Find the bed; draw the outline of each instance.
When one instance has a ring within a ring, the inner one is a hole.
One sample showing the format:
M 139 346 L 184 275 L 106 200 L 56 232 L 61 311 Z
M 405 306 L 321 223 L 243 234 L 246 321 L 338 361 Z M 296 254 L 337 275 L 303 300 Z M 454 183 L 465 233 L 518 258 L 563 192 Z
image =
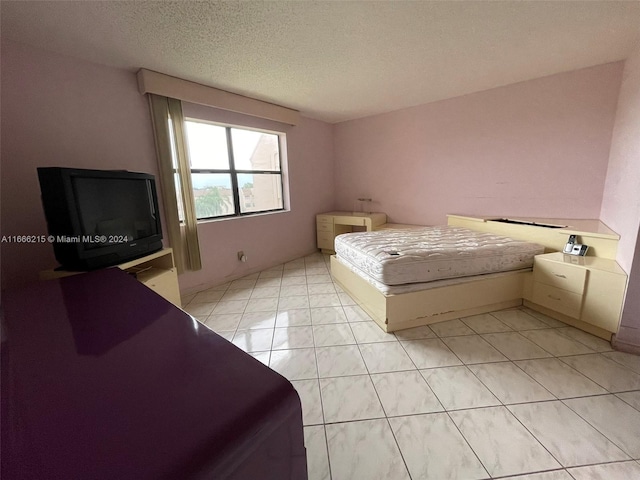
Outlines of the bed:
M 331 271 L 337 283 L 387 332 L 404 329 L 521 305 L 531 287 L 533 258 L 536 254 L 561 250 L 569 234 L 577 233 L 583 237 L 593 253 L 603 257 L 614 256 L 618 240 L 607 232 L 601 232 L 601 226 L 584 223 L 590 221 L 570 220 L 545 221 L 538 219 L 526 219 L 517 221 L 448 215 L 448 227 L 435 227 L 429 235 L 439 243 L 438 249 L 448 242 L 452 244 L 454 253 L 438 255 L 435 262 L 428 263 L 421 251 L 427 248 L 426 242 L 414 238 L 421 229 L 387 229 L 377 232 L 350 234 L 336 237 L 336 255 L 331 257 Z M 459 236 L 448 240 L 444 239 L 445 231 L 461 232 L 454 227 L 461 227 L 472 232 L 466 239 Z M 469 252 L 472 243 L 480 245 L 480 255 L 472 258 Z
M 544 252 L 544 246 L 530 242 L 456 226 L 437 226 L 406 229 L 392 229 L 341 235 L 336 238 L 335 246 L 336 254 L 331 260 L 332 273 L 338 282 L 383 329 L 388 332 L 521 304 L 525 278 L 531 273 L 534 256 Z

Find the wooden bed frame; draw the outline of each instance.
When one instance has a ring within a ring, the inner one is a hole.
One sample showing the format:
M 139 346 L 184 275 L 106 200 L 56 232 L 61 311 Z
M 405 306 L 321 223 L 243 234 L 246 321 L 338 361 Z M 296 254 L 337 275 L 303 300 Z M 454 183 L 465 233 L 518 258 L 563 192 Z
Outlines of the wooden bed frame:
M 331 256 L 331 272 L 336 281 L 384 331 L 389 332 L 522 305 L 523 299 L 531 298 L 532 272 L 515 272 L 501 276 L 485 278 L 448 286 L 437 287 L 426 290 L 401 294 L 385 294 Z M 619 236 L 597 220 L 538 219 L 509 217 L 525 224 L 496 222 L 497 217 L 474 217 L 448 214 L 448 225 L 463 227 L 479 231 L 493 233 L 545 245 L 545 253 L 562 250 L 570 234 L 579 235 L 582 242 L 589 245 L 589 255 L 615 259 Z

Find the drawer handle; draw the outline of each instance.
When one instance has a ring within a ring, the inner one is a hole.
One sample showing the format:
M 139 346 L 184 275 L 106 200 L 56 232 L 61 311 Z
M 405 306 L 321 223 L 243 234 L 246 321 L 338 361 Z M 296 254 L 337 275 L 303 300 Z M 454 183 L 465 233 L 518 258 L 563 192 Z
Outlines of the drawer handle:
M 561 298 L 559 297 L 555 297 L 549 294 L 550 295 L 546 295 L 550 298 L 556 301 L 561 301 Z
M 553 275 L 557 277 L 566 279 L 567 277 L 565 275 L 561 274 L 553 273 Z

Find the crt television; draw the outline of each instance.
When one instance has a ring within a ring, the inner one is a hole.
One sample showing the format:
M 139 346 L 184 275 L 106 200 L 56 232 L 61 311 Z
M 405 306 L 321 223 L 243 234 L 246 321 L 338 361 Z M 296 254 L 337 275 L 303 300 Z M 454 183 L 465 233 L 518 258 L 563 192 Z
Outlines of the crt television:
M 37 168 L 48 232 L 48 239 L 53 245 L 55 256 L 63 270 L 91 270 L 114 265 L 152 253 L 162 248 L 162 233 L 159 215 L 155 179 L 149 174 L 116 170 L 111 171 L 79 169 L 58 167 Z

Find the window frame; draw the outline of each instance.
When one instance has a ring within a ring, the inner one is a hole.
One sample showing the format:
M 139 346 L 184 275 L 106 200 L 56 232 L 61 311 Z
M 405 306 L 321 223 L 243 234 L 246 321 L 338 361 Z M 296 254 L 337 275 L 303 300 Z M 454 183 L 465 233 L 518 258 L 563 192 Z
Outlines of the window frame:
M 286 145 L 286 136 L 284 132 L 206 120 L 189 116 L 185 116 L 184 120 L 185 124 L 189 122 L 205 124 L 225 128 L 225 131 L 229 169 L 214 169 L 192 168 L 190 159 L 189 175 L 198 174 L 228 174 L 231 179 L 231 187 L 233 198 L 233 205 L 236 213 L 208 217 L 196 218 L 198 223 L 254 216 L 289 211 L 285 197 L 287 176 L 285 161 L 286 155 L 282 153 Z M 278 142 L 278 170 L 258 170 L 236 169 L 231 129 L 235 129 L 258 132 L 277 136 Z M 279 191 L 282 202 L 282 208 L 245 212 L 240 208 L 242 195 L 237 176 L 243 174 L 263 174 L 280 176 Z M 187 151 L 189 147 L 188 131 L 186 137 Z M 192 194 L 195 200 L 194 188 L 192 187 Z

